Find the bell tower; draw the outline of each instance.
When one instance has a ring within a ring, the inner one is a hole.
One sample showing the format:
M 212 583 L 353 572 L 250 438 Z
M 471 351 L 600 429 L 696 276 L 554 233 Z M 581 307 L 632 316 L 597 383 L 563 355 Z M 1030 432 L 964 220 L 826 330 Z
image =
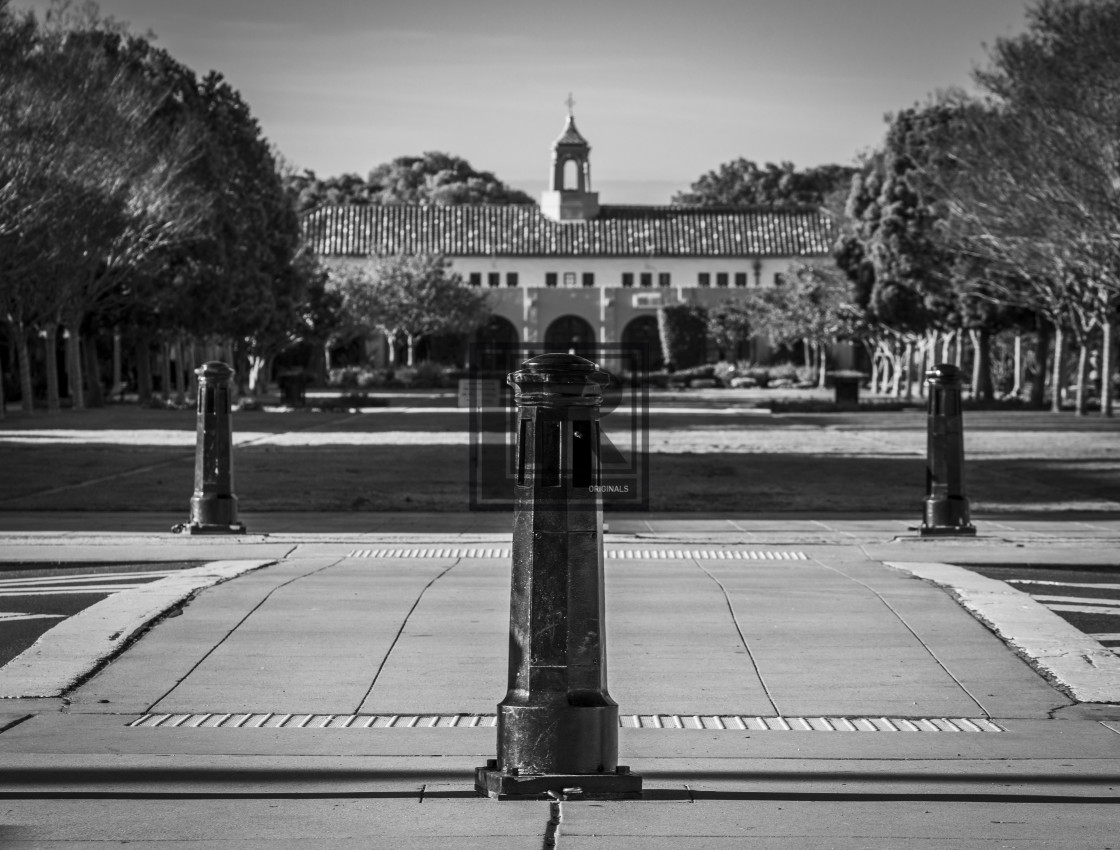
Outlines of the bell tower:
M 541 194 L 541 212 L 557 221 L 581 221 L 594 218 L 599 210 L 598 193 L 591 191 L 590 146 L 577 129 L 572 111 L 574 101 L 570 94 L 567 101 L 568 109 L 567 121 L 563 134 L 553 143 L 549 189 Z

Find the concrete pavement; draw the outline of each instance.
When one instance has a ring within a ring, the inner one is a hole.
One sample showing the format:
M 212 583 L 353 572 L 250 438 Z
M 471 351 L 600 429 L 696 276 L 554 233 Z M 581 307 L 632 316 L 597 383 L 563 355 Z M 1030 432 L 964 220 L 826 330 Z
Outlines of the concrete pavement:
M 1041 604 L 990 586 L 969 586 L 960 563 L 1118 565 L 1120 521 L 1106 516 L 979 519 L 976 540 L 918 540 L 903 517 L 607 516 L 607 641 L 610 689 L 623 716 L 619 759 L 645 778 L 645 799 L 633 803 L 567 800 L 513 803 L 474 798 L 473 768 L 495 754 L 494 711 L 505 690 L 509 582 L 508 537 L 502 515 L 354 516 L 351 523 L 306 515 L 245 517 L 252 534 L 239 538 L 188 538 L 139 528 L 164 518 L 139 515 L 120 534 L 97 533 L 115 518 L 91 516 L 68 531 L 1 513 L 0 558 L 7 562 L 231 560 L 258 566 L 196 590 L 178 615 L 140 624 L 106 664 L 58 697 L 0 699 L 0 833 L 0 847 L 96 846 L 129 840 L 142 846 L 349 847 L 1058 847 L 1113 848 L 1120 793 L 1120 680 L 1110 654 L 1087 653 Z M 119 629 L 103 618 L 89 620 L 91 644 Z M 47 632 L 37 663 L 52 652 Z

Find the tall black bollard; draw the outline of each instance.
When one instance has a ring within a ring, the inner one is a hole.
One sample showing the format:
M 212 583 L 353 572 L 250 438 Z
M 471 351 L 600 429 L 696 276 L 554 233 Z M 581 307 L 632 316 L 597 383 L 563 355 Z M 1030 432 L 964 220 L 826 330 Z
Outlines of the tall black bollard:
M 508 691 L 498 708 L 498 757 L 476 771 L 476 791 L 494 798 L 526 798 L 578 788 L 582 799 L 639 797 L 642 779 L 618 763 L 618 707 L 608 693 L 604 641 L 605 627 L 599 409 L 609 377 L 593 362 L 572 354 L 544 354 L 525 361 L 521 370 L 509 375 L 518 408 L 516 490 L 512 566 Z
M 969 502 L 965 494 L 963 428 L 961 404 L 961 379 L 958 367 L 948 364 L 939 364 L 927 373 L 928 397 L 928 419 L 926 492 L 923 521 L 920 531 L 920 536 L 956 536 L 975 535 L 975 529 L 970 520 Z
M 227 364 L 211 360 L 195 370 L 198 380 L 197 434 L 196 442 L 195 487 L 190 504 L 190 521 L 186 528 L 191 534 L 216 534 L 245 533 L 245 527 L 237 520 L 237 498 L 233 492 L 231 402 L 230 385 L 234 370 Z

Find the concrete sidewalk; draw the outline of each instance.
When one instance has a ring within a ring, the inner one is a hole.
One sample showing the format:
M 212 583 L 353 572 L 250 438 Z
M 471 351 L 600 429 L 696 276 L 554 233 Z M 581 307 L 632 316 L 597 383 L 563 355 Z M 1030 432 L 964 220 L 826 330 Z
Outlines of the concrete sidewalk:
M 506 687 L 510 536 L 454 515 L 434 534 L 429 518 L 398 522 L 375 533 L 341 527 L 315 534 L 297 531 L 299 516 L 282 518 L 275 531 L 235 539 L 36 530 L 29 521 L 0 536 L 2 560 L 60 562 L 211 560 L 255 563 L 253 569 L 213 568 L 215 578 L 84 681 L 56 696 L 0 702 L 0 847 L 96 846 L 127 840 L 145 846 L 538 848 L 879 847 L 1110 847 L 1120 800 L 1120 706 L 1095 699 L 1120 702 L 1120 662 L 1088 653 L 1048 610 L 1001 583 L 973 583 L 959 563 L 1117 565 L 1120 521 L 1096 518 L 981 520 L 977 540 L 918 541 L 903 519 L 740 517 L 607 517 L 607 641 L 610 689 L 623 715 L 619 759 L 645 778 L 643 801 L 495 802 L 473 796 L 473 769 L 495 754 L 493 715 Z M 97 642 L 117 626 L 102 620 L 88 637 Z

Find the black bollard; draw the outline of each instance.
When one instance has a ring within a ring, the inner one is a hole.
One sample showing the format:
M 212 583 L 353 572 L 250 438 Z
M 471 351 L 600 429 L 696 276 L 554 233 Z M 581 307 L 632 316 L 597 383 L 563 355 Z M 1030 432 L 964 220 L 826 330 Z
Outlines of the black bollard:
M 195 487 L 190 504 L 190 521 L 186 528 L 191 534 L 218 534 L 245 533 L 245 527 L 237 520 L 237 498 L 233 493 L 231 400 L 230 385 L 234 370 L 227 364 L 211 360 L 195 370 L 198 380 L 197 434 L 196 442 Z
M 497 711 L 497 757 L 476 770 L 476 792 L 497 799 L 537 797 L 550 792 L 560 795 L 578 793 L 580 799 L 633 798 L 640 796 L 642 779 L 618 763 L 618 707 L 608 693 L 604 643 L 605 619 L 600 461 L 599 405 L 610 376 L 589 360 L 571 354 L 546 354 L 524 361 L 522 369 L 508 376 L 519 408 L 512 569 L 508 691 Z
M 927 372 L 928 398 L 928 418 L 926 496 L 924 502 L 924 516 L 919 536 L 962 536 L 975 535 L 976 531 L 970 520 L 969 502 L 965 494 L 963 428 L 961 404 L 961 379 L 959 369 L 951 364 L 940 364 Z

